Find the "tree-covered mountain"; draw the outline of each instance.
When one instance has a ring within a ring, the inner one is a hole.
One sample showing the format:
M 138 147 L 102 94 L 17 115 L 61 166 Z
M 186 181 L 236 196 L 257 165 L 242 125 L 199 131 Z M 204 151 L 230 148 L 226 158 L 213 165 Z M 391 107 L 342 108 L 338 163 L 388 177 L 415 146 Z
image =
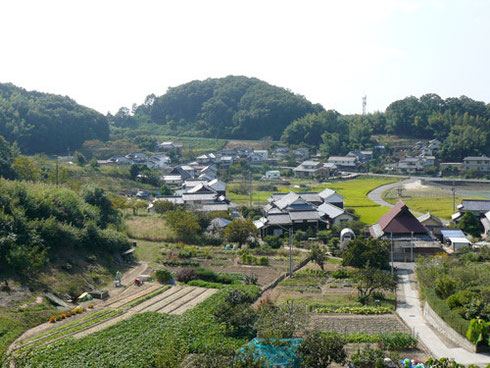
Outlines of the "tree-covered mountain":
M 169 133 L 187 135 L 221 138 L 258 139 L 268 136 L 278 139 L 281 135 L 283 130 L 293 121 L 309 113 L 318 112 L 323 110 L 322 106 L 313 104 L 301 96 L 293 93 L 283 88 L 276 87 L 258 79 L 239 76 L 230 76 L 223 78 L 194 81 L 169 89 L 166 94 L 158 97 L 151 95 L 147 97 L 144 104 L 134 107 L 132 112 L 124 108 L 120 109 L 116 115 L 110 118 L 117 127 L 137 127 L 147 123 L 155 123 L 167 127 Z
M 73 151 L 81 146 L 85 140 L 93 139 L 104 140 L 109 139 L 109 125 L 106 117 L 92 109 L 80 105 L 70 98 L 61 96 L 33 91 L 27 91 L 12 84 L 0 84 L 0 134 L 11 143 L 16 142 L 24 154 L 29 154 L 41 152 L 48 153 L 65 153 L 69 151 Z
M 436 138 L 443 142 L 441 150 L 439 154 L 441 159 L 448 160 L 461 161 L 465 156 L 486 154 L 490 156 L 490 106 L 481 101 L 476 101 L 464 96 L 457 98 L 449 98 L 444 100 L 435 94 L 426 94 L 419 98 L 411 96 L 391 103 L 384 112 L 362 115 L 342 115 L 332 110 L 307 115 L 292 122 L 284 131 L 281 138 L 286 143 L 295 145 L 304 144 L 320 147 L 326 155 L 335 154 L 343 154 L 352 149 L 364 148 L 371 145 L 371 135 L 376 134 L 391 134 L 402 137 L 420 139 L 431 139 Z

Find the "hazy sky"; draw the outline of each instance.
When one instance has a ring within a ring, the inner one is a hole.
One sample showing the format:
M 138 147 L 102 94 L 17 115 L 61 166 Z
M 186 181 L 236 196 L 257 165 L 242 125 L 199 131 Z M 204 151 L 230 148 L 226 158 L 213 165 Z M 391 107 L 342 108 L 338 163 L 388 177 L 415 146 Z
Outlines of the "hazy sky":
M 262 0 L 130 1 L 86 0 L 38 1 L 7 0 L 0 2 L 0 82 L 10 82 L 27 89 L 66 95 L 103 113 L 117 111 L 119 107 L 143 102 L 148 93 L 162 94 L 169 88 L 192 80 L 231 75 L 253 76 L 303 95 L 314 102 L 343 113 L 361 112 L 361 98 L 366 93 L 368 111 L 384 110 L 390 102 L 408 96 L 434 92 L 444 97 L 464 95 L 490 103 L 490 0 L 426 0 L 414 1 L 406 0 L 312 1 Z

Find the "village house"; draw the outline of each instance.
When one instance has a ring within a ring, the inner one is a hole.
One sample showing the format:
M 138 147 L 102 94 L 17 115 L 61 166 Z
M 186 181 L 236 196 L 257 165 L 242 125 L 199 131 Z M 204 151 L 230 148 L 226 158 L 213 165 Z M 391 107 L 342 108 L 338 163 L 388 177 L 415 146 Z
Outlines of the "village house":
M 462 168 L 464 171 L 474 170 L 480 172 L 486 172 L 484 173 L 490 172 L 490 157 L 485 157 L 487 156 L 483 155 L 479 157 L 472 156 L 466 157 L 463 159 L 463 163 Z
M 357 157 L 358 161 L 362 163 L 365 163 L 369 161 L 373 158 L 373 151 L 351 151 L 346 155 L 349 157 Z
M 398 261 L 405 262 L 414 261 L 417 256 L 422 255 L 434 255 L 442 250 L 441 246 L 432 239 L 428 231 L 410 211 L 406 205 L 400 200 L 389 212 L 379 219 L 377 223 L 368 228 L 371 236 L 376 239 L 380 238 L 389 240 L 391 244 L 391 256 L 394 261 Z
M 161 169 L 164 168 L 168 167 L 170 165 L 171 161 L 169 157 L 165 155 L 155 155 L 150 157 L 149 157 L 147 161 L 146 160 L 146 165 L 151 168 Z
M 458 222 L 465 213 L 468 212 L 472 213 L 475 216 L 480 219 L 484 217 L 489 210 L 490 212 L 490 200 L 468 199 L 463 199 L 461 204 L 457 205 L 458 212 L 457 212 L 451 216 L 452 221 Z
M 433 237 L 438 237 L 436 238 L 441 239 L 442 235 L 441 234 L 441 230 L 445 229 L 445 226 L 442 220 L 428 212 L 428 213 L 425 214 L 418 217 L 417 219 L 429 232 Z
M 309 149 L 305 147 L 301 147 L 293 151 L 293 153 L 295 157 L 298 161 L 302 161 L 307 160 L 310 156 Z
M 330 156 L 327 161 L 329 163 L 334 164 L 340 169 L 356 169 L 358 165 L 359 161 L 358 157 L 357 156 L 351 157 L 353 156 Z
M 261 164 L 267 162 L 268 158 L 268 151 L 266 150 L 254 150 L 249 156 L 248 154 L 247 160 L 252 164 Z
M 254 222 L 255 226 L 259 229 L 262 237 L 269 235 L 280 235 L 287 231 L 293 230 L 293 232 L 299 230 L 316 232 L 331 226 L 354 220 L 354 216 L 343 209 L 343 197 L 331 190 L 321 192 L 291 193 L 273 193 L 268 200 L 268 204 L 263 208 L 264 212 L 264 216 L 260 219 Z M 338 207 L 332 203 L 336 203 L 342 207 Z
M 176 149 L 182 149 L 183 145 L 180 143 L 178 143 L 168 141 L 164 142 L 158 143 L 158 149 L 161 151 L 170 151 Z
M 467 238 L 463 231 L 459 230 L 447 229 L 449 230 L 441 230 L 442 242 L 447 245 L 454 251 L 459 250 L 464 247 L 471 247 L 472 245 L 471 241 Z
M 270 180 L 275 180 L 280 179 L 280 171 L 278 170 L 268 170 L 270 171 L 266 171 L 265 175 L 261 178 L 263 179 Z
M 327 176 L 329 172 L 322 163 L 318 161 L 309 160 L 303 162 L 297 167 L 293 171 L 295 177 L 307 178 L 312 178 L 321 176 L 323 177 Z

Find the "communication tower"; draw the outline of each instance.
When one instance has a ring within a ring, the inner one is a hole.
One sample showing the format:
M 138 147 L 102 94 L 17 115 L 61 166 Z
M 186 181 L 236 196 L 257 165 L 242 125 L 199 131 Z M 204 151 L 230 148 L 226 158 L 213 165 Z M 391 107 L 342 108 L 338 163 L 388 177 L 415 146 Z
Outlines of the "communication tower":
M 367 97 L 365 94 L 362 98 L 362 114 L 365 115 L 366 113 Z

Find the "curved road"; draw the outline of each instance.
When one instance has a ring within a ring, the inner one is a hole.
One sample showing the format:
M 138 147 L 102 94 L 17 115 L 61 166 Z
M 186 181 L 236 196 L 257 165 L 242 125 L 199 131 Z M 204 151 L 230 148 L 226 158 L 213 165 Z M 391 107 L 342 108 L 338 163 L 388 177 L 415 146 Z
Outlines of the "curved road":
M 415 183 L 418 179 L 409 179 L 400 182 L 384 185 L 377 188 L 368 193 L 368 198 L 380 205 L 383 206 L 392 208 L 394 205 L 387 202 L 382 199 L 382 195 L 385 191 L 401 186 L 405 184 Z

